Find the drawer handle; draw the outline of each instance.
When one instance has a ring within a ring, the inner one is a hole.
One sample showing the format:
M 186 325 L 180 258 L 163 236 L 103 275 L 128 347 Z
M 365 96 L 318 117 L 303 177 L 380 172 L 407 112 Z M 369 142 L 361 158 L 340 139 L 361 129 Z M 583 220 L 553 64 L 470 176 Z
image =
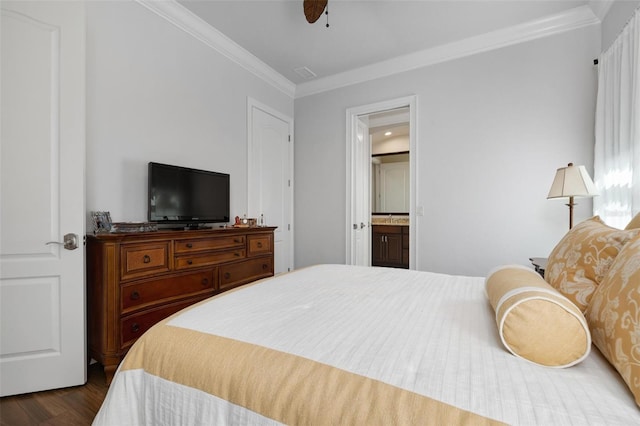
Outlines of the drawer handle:
M 237 243 L 241 243 L 243 242 L 242 239 L 234 239 L 234 242 Z
M 239 257 L 241 256 L 241 254 L 237 252 L 234 252 L 234 256 Z
M 208 286 L 208 280 L 207 278 L 203 278 L 201 283 L 202 283 L 203 286 Z
M 151 262 L 151 259 L 149 255 L 144 255 L 143 259 L 143 263 L 145 263 L 146 264 Z
M 139 324 L 137 323 L 133 323 L 131 326 L 131 331 L 135 333 L 139 332 L 140 328 Z
M 229 279 L 231 276 L 232 275 L 228 272 L 227 271 L 224 275 L 225 280 L 226 279 Z
M 138 291 L 133 291 L 130 296 L 130 299 L 133 300 L 138 300 L 140 297 L 140 295 Z
M 263 264 L 262 267 L 263 270 L 265 270 L 269 267 L 268 266 L 267 264 Z
M 194 264 L 193 263 L 193 261 L 191 260 L 187 260 L 187 264 L 190 265 Z
M 187 248 L 191 249 L 193 247 L 192 243 L 187 243 L 186 246 Z
M 257 245 L 258 248 L 262 248 L 263 246 L 262 242 L 258 242 Z

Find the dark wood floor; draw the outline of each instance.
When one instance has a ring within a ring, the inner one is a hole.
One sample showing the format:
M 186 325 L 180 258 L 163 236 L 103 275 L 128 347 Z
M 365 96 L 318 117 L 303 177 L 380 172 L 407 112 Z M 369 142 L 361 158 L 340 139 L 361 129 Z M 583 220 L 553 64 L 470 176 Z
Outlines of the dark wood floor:
M 0 398 L 0 425 L 5 426 L 54 425 L 71 425 L 75 426 L 90 425 L 102 403 L 108 389 L 106 385 L 105 378 L 101 365 L 93 364 L 88 367 L 88 380 L 87 385 L 48 391 Z

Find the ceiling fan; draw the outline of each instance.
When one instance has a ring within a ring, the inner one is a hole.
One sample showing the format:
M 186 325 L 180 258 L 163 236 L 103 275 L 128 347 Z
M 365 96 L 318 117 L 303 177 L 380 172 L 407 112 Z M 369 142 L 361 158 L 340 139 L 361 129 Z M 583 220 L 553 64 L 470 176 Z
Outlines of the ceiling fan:
M 328 15 L 328 0 L 304 0 L 303 4 L 304 12 L 306 18 L 309 23 L 315 23 L 324 12 Z M 329 25 L 327 21 L 327 28 Z

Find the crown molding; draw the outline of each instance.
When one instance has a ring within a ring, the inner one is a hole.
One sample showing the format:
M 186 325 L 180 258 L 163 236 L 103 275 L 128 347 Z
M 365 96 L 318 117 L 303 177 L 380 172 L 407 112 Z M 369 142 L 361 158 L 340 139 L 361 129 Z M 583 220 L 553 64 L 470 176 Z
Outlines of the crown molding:
M 508 46 L 600 23 L 590 6 L 583 5 L 561 13 L 515 26 L 491 32 L 485 34 L 394 58 L 352 70 L 311 81 L 298 84 L 296 88 L 295 97 L 299 98 L 400 73 Z
M 610 9 L 614 2 L 614 0 L 590 0 L 588 3 L 589 7 L 593 10 L 593 12 L 597 18 L 601 21 L 603 21 Z
M 605 16 L 612 4 L 608 1 L 590 1 L 590 5 L 583 5 L 558 14 L 466 39 L 383 61 L 377 63 L 296 85 L 262 61 L 181 5 L 175 0 L 134 0 L 138 3 L 197 39 L 290 97 L 299 98 L 412 70 L 552 35 L 600 23 L 600 15 Z
M 282 92 L 293 99 L 295 93 L 296 85 L 259 59 L 184 7 L 174 0 L 134 0 L 138 3 L 207 45 Z

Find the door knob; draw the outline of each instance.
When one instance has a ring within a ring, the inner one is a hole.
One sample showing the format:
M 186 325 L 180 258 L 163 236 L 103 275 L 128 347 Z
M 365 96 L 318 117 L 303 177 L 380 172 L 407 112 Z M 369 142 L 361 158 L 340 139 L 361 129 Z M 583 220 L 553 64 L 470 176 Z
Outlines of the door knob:
M 78 248 L 78 238 L 77 234 L 69 233 L 64 235 L 64 241 L 62 242 L 54 241 L 50 241 L 46 243 L 46 245 L 53 244 L 63 245 L 64 248 L 68 250 L 73 250 Z

